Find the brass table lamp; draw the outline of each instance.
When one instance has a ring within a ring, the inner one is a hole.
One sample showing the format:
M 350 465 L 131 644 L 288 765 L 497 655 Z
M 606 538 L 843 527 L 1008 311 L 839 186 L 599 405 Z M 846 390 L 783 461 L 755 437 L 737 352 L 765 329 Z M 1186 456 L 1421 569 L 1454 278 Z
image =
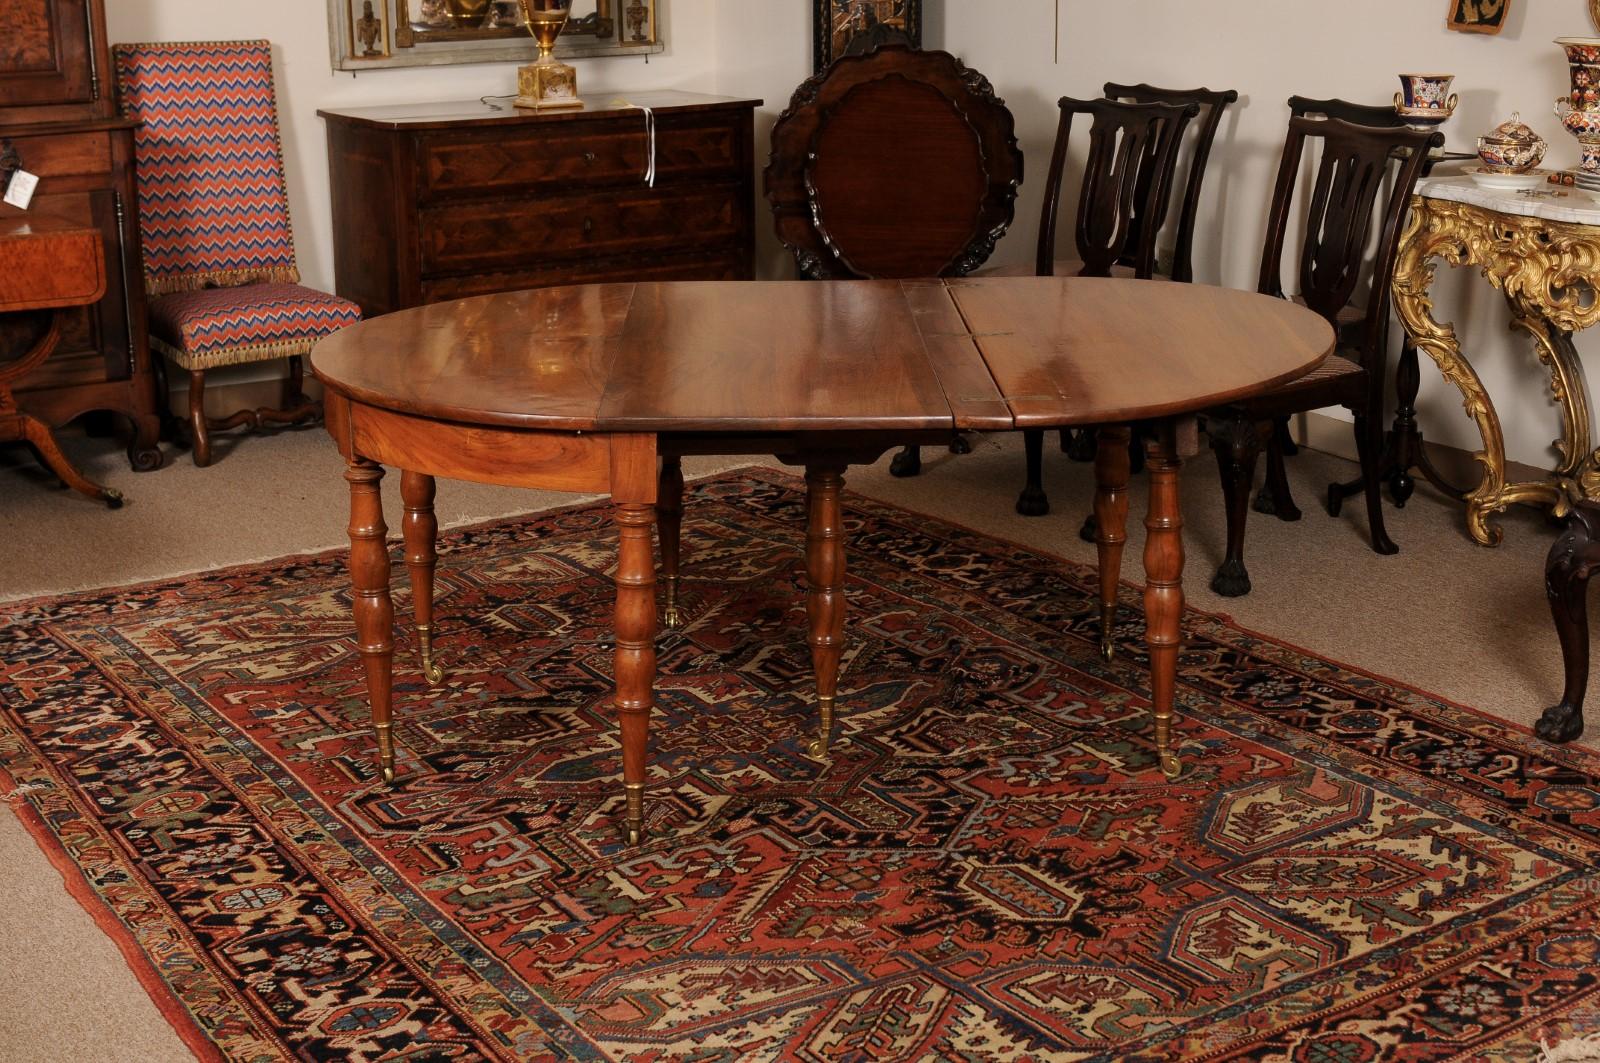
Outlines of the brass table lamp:
M 571 0 L 517 0 L 528 30 L 538 43 L 540 54 L 537 62 L 519 67 L 516 106 L 533 109 L 582 108 L 583 102 L 577 95 L 575 68 L 555 59 L 553 53 L 557 39 L 570 14 Z

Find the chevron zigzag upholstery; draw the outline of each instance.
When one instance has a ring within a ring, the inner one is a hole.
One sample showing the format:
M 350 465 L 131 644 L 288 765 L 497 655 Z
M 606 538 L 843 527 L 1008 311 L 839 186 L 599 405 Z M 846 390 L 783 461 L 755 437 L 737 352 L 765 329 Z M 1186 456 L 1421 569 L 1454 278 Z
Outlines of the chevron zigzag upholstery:
M 298 285 L 262 283 L 236 288 L 217 288 L 173 293 L 152 301 L 150 309 L 151 340 L 156 348 L 186 369 L 206 368 L 307 353 L 320 337 L 360 321 L 360 308 L 347 300 Z
M 259 281 L 298 282 L 282 161 L 269 42 L 263 41 L 117 45 L 114 50 L 122 113 L 143 123 L 135 133 L 141 233 L 148 291 L 153 295 L 208 286 L 228 286 Z
M 195 462 L 203 467 L 211 461 L 211 429 L 297 423 L 318 417 L 321 404 L 303 394 L 303 357 L 320 338 L 360 320 L 360 308 L 353 302 L 299 285 L 277 119 L 270 42 L 256 41 L 116 45 L 113 50 L 122 113 L 143 123 L 135 135 L 136 172 L 152 347 L 190 373 L 189 415 Z M 210 368 L 288 357 L 284 408 L 240 411 L 224 418 L 210 418 L 205 411 L 205 377 Z

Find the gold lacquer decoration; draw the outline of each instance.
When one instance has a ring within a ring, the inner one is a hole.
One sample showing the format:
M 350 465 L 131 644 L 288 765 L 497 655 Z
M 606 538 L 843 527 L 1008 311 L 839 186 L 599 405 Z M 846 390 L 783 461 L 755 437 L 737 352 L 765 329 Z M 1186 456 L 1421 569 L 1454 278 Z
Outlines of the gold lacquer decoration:
M 517 0 L 526 25 L 538 44 L 540 55 L 535 63 L 519 67 L 516 106 L 535 109 L 579 108 L 584 105 L 577 93 L 576 69 L 554 58 L 553 54 L 557 40 L 570 14 L 571 0 Z
M 1468 204 L 1414 196 L 1393 282 L 1395 308 L 1412 341 L 1436 362 L 1443 376 L 1457 387 L 1483 438 L 1484 449 L 1474 455 L 1485 471 L 1481 483 L 1467 497 L 1467 523 L 1472 539 L 1484 546 L 1499 545 L 1504 532 L 1488 518 L 1517 502 L 1549 506 L 1558 517 L 1568 514 L 1574 500 L 1600 500 L 1600 452 L 1592 451 L 1589 397 L 1582 367 L 1570 335 L 1600 322 L 1600 228 L 1508 214 Z M 1457 267 L 1475 267 L 1507 299 L 1513 326 L 1532 337 L 1537 355 L 1550 373 L 1552 394 L 1562 413 L 1563 437 L 1553 443 L 1562 457 L 1550 480 L 1507 484 L 1504 439 L 1500 421 L 1478 374 L 1463 355 L 1454 328 L 1434 320 L 1431 295 L 1436 259 Z

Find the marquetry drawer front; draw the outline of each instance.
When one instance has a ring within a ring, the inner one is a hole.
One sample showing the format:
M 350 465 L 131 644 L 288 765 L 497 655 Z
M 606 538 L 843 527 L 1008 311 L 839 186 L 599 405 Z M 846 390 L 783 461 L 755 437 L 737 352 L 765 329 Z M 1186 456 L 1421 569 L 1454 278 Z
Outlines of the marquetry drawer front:
M 433 303 L 475 296 L 550 286 L 606 282 L 638 282 L 684 280 L 738 280 L 747 278 L 749 267 L 745 253 L 736 247 L 719 254 L 702 252 L 642 259 L 636 256 L 569 262 L 545 269 L 530 269 L 490 273 L 477 273 L 427 280 L 422 283 L 423 302 Z
M 422 200 L 474 193 L 492 194 L 558 182 L 566 194 L 600 184 L 643 183 L 647 165 L 647 143 L 642 112 L 636 121 L 621 118 L 590 125 L 576 124 L 519 130 L 502 134 L 439 135 L 424 137 L 419 144 L 418 167 Z M 660 122 L 657 135 L 657 180 L 738 175 L 742 139 L 738 125 L 722 120 L 714 122 Z
M 21 159 L 22 167 L 42 178 L 96 175 L 109 174 L 112 168 L 111 140 L 107 134 L 100 132 L 80 133 L 33 137 L 17 136 L 16 129 L 7 131 Z
M 742 235 L 744 225 L 737 186 L 620 190 L 583 197 L 572 195 L 450 204 L 423 210 L 421 222 L 422 273 L 434 274 L 545 265 L 563 257 L 595 258 L 631 252 L 666 251 L 726 243 Z

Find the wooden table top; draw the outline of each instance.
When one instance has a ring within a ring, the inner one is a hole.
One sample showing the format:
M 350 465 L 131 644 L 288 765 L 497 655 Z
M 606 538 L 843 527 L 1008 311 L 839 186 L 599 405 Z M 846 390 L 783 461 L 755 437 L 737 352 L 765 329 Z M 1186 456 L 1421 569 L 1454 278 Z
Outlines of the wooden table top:
M 761 99 L 720 96 L 671 90 L 585 94 L 584 108 L 541 112 L 516 109 L 506 99 L 494 104 L 480 100 L 440 101 L 318 109 L 320 117 L 376 128 L 395 130 L 406 129 L 457 128 L 464 125 L 497 124 L 501 125 L 577 121 L 643 108 L 681 113 L 737 107 L 755 108 L 763 104 Z
M 492 426 L 578 431 L 755 433 L 810 430 L 980 430 L 1120 423 L 1202 410 L 1290 381 L 1317 366 L 1335 346 L 1331 328 L 1311 311 L 1268 296 L 1205 286 L 1115 279 L 987 278 L 946 281 L 713 282 L 589 285 L 501 294 L 417 308 L 364 322 L 321 341 L 311 359 L 323 384 L 359 402 L 433 419 Z
M 99 301 L 105 291 L 104 258 L 99 230 L 43 211 L 0 217 L 0 296 L 0 313 L 88 305 Z

